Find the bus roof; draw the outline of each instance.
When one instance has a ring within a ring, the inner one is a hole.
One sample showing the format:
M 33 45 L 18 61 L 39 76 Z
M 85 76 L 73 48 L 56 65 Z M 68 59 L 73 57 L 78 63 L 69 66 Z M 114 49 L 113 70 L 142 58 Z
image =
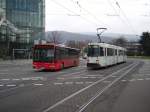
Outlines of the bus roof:
M 80 50 L 80 49 L 69 47 L 65 46 L 62 44 L 57 44 L 51 43 L 47 43 L 45 44 L 38 44 L 34 45 L 34 47 L 38 46 L 42 46 L 40 47 L 45 46 L 55 46 L 63 48 L 73 49 L 76 50 Z

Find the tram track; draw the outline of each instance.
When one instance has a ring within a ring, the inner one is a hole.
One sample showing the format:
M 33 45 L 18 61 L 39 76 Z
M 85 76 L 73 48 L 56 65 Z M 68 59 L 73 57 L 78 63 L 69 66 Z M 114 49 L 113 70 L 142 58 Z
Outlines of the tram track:
M 129 66 L 124 67 L 119 70 L 116 70 L 118 71 L 111 73 L 113 74 L 110 74 L 99 80 L 87 86 L 86 87 L 79 90 L 75 92 L 67 97 L 66 97 L 63 99 L 59 101 L 54 104 L 43 110 L 43 112 L 47 112 L 54 111 L 59 112 L 59 109 L 61 109 L 63 105 L 67 102 L 69 102 L 75 97 L 79 97 L 80 95 L 84 96 L 81 94 L 85 94 L 89 92 L 85 92 L 91 89 L 92 88 L 93 88 L 103 81 L 113 76 L 113 75 L 120 74 L 118 73 L 125 71 L 123 72 L 128 71 L 130 72 L 131 68 L 133 69 L 134 67 L 138 65 L 139 64 L 132 63 L 134 64 L 127 65 Z M 117 78 L 117 82 L 120 78 L 119 79 L 116 77 L 113 78 Z M 121 76 L 123 76 L 122 74 Z

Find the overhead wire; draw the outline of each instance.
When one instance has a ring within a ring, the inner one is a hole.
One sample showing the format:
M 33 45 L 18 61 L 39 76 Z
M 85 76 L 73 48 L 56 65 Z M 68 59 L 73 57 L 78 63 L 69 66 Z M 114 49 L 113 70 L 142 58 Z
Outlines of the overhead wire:
M 96 21 L 106 26 L 110 26 L 108 25 L 98 18 L 92 13 L 80 5 L 82 4 L 78 3 L 80 2 L 78 1 L 75 3 L 79 6 L 80 10 L 83 10 L 93 17 Z M 73 0 L 69 0 L 72 1 L 74 4 L 74 1 Z
M 75 12 L 66 7 L 55 0 L 50 0 L 61 7 L 75 15 L 79 16 L 81 18 L 85 21 L 89 23 L 89 22 L 93 24 L 95 26 L 96 26 L 98 25 L 94 22 L 89 20 Z M 69 16 L 70 16 L 70 15 L 66 14 Z M 72 16 L 73 15 L 71 15 L 71 16 Z
M 128 24 L 131 28 L 134 34 L 135 33 L 136 35 L 137 32 L 134 28 L 132 24 L 130 22 L 127 16 L 126 15 L 126 14 L 122 8 L 121 7 L 118 1 L 116 0 L 114 0 L 117 6 L 120 10 L 122 14 L 126 20 Z
M 128 26 L 131 30 L 131 31 L 135 33 L 135 32 L 132 28 L 130 24 L 129 25 L 128 21 L 125 21 L 125 20 L 121 18 L 120 14 L 118 14 L 118 12 L 114 6 L 113 5 L 111 1 L 109 0 L 107 0 L 108 4 L 112 7 L 116 14 L 120 15 L 118 16 L 117 16 L 122 22 L 124 24 Z M 117 6 L 120 7 L 120 5 Z

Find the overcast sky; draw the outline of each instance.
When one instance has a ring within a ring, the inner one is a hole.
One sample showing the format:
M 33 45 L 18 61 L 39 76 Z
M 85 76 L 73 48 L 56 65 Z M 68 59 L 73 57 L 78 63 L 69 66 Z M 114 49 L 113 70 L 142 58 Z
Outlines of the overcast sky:
M 96 28 L 104 27 L 108 29 L 107 32 L 110 33 L 118 33 L 131 34 L 135 34 L 139 35 L 144 31 L 149 31 L 150 29 L 150 0 L 46 0 L 46 31 L 60 30 L 72 32 L 96 32 Z

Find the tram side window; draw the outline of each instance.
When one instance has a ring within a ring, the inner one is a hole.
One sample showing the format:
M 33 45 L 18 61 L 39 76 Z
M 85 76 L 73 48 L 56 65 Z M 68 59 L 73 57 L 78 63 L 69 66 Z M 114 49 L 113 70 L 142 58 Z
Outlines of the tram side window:
M 124 56 L 126 56 L 126 51 L 124 51 Z
M 124 55 L 124 51 L 120 50 L 119 51 L 119 56 L 123 56 Z
M 114 54 L 114 49 L 110 48 L 107 48 L 107 56 L 113 56 Z
M 99 48 L 100 52 L 99 50 L 100 56 L 104 56 L 104 48 L 101 47 Z
M 115 53 L 116 57 L 118 55 L 117 50 L 116 48 Z

